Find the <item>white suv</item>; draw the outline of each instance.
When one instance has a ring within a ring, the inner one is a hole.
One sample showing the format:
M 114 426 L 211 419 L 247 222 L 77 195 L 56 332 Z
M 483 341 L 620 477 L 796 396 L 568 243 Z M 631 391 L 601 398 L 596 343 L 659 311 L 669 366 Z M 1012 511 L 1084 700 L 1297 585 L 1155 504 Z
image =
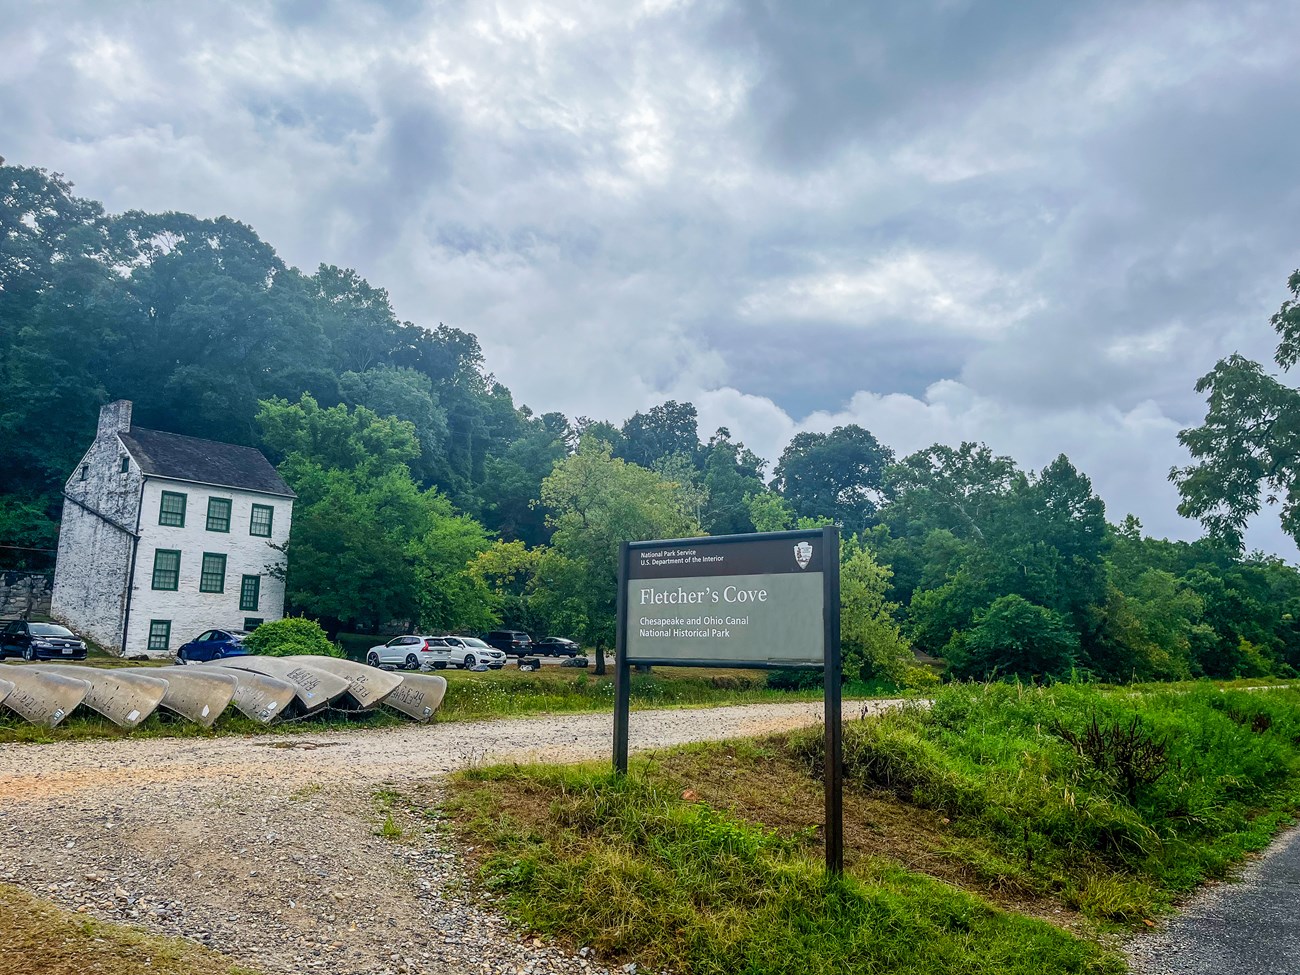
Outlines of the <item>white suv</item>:
M 469 670 L 481 663 L 492 669 L 501 669 L 506 662 L 506 654 L 483 641 L 473 637 L 446 636 L 439 638 L 449 646 L 450 662 Z
M 372 647 L 367 653 L 366 661 L 371 667 L 392 666 L 407 670 L 446 668 L 451 662 L 460 662 L 459 649 L 451 646 L 442 637 L 408 635 L 396 637 L 383 645 Z

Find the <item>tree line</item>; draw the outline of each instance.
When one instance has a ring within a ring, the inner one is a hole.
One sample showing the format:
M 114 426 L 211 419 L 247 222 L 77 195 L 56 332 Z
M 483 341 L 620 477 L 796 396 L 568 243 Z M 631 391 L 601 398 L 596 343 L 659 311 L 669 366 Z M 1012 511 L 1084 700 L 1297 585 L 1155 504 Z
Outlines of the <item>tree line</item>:
M 1184 495 L 1183 513 L 1203 520 L 1208 534 L 1194 543 L 1151 539 L 1132 516 L 1111 524 L 1088 478 L 1063 455 L 1036 472 L 979 444 L 936 445 L 901 458 L 857 424 L 794 435 L 772 468 L 723 427 L 702 440 L 694 405 L 671 400 L 619 422 L 530 411 L 490 374 L 475 336 L 457 328 L 399 321 L 385 292 L 350 270 L 323 264 L 310 275 L 288 265 L 246 224 L 173 212 L 108 214 L 59 175 L 0 163 L 0 455 L 0 566 L 46 568 L 57 537 L 62 485 L 92 437 L 99 404 L 131 398 L 139 425 L 261 448 L 299 496 L 289 545 L 288 610 L 316 617 L 330 630 L 416 626 L 425 630 L 482 630 L 494 625 L 572 636 L 597 649 L 612 644 L 618 541 L 840 525 L 847 676 L 919 684 L 931 679 L 923 663 L 941 659 L 954 677 L 1094 678 L 1115 681 L 1292 674 L 1300 665 L 1300 574 L 1278 558 L 1242 552 L 1241 530 L 1263 501 L 1283 498 L 1283 526 L 1297 533 L 1300 395 L 1246 360 L 1232 356 L 1201 381 L 1210 403 L 1205 425 L 1182 434 L 1195 463 L 1171 473 Z M 1292 299 L 1274 319 L 1282 369 L 1300 358 L 1300 313 Z

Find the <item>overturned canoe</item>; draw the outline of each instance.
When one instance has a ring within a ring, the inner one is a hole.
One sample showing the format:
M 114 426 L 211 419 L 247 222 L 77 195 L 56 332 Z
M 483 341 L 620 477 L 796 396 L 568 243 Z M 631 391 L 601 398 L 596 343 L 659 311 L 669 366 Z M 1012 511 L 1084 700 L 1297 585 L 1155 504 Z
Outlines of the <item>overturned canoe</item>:
M 74 678 L 38 672 L 29 667 L 4 667 L 4 680 L 14 687 L 2 704 L 31 723 L 49 728 L 55 727 L 82 702 L 91 689 L 87 682 Z
M 297 688 L 289 682 L 252 671 L 222 668 L 217 661 L 214 666 L 205 666 L 205 671 L 234 677 L 236 682 L 233 698 L 234 706 L 248 717 L 265 724 L 269 724 L 287 710 L 291 710 L 297 695 Z
M 444 698 L 447 687 L 446 679 L 438 675 L 403 674 L 401 685 L 384 699 L 384 704 L 422 723 L 430 720 Z
M 131 729 L 149 717 L 161 702 L 168 689 L 167 682 L 160 678 L 132 672 L 125 669 L 120 670 L 70 665 L 36 664 L 29 668 L 40 673 L 51 673 L 85 681 L 91 688 L 81 703 L 101 714 L 120 727 Z
M 337 703 L 342 707 L 361 709 L 370 709 L 381 703 L 403 683 L 404 677 L 347 659 L 312 655 L 303 655 L 295 658 L 310 666 L 342 678 L 349 682 L 349 692 Z
M 235 692 L 238 680 L 234 674 L 200 672 L 179 668 L 123 668 L 116 672 L 121 673 L 143 674 L 164 680 L 168 686 L 159 706 L 209 729 L 230 703 Z
M 224 658 L 219 661 L 220 667 L 258 673 L 285 681 L 294 686 L 297 705 L 303 713 L 309 714 L 325 707 L 349 691 L 349 682 L 345 679 L 298 661 L 298 657 L 277 657 L 250 655 Z M 202 669 L 213 667 L 212 662 L 196 665 Z

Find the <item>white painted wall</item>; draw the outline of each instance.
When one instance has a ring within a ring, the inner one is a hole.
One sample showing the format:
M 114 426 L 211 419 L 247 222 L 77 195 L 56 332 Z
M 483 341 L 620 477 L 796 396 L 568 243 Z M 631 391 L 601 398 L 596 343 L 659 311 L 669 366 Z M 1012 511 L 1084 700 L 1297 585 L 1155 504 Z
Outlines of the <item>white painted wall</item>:
M 65 498 L 59 540 L 50 615 L 107 648 L 118 651 L 122 645 L 122 626 L 132 541 L 128 533 Z M 121 472 L 121 460 L 128 455 L 116 432 L 130 428 L 130 404 L 113 403 L 103 409 L 96 438 L 64 487 L 66 496 L 96 510 L 126 529 L 134 530 L 143 476 L 137 464 L 128 458 L 129 470 Z
M 147 649 L 150 620 L 171 620 L 171 652 L 209 628 L 242 629 L 246 618 L 277 619 L 283 617 L 284 583 L 272 570 L 282 571 L 285 557 L 271 545 L 284 546 L 288 539 L 292 513 L 292 499 L 151 477 L 144 482 L 139 549 L 125 650 L 128 654 L 149 653 L 155 656 L 168 655 Z M 153 590 L 152 584 L 155 553 L 160 548 L 182 552 L 178 591 Z M 206 593 L 198 591 L 203 553 L 226 554 L 227 558 L 224 592 Z M 158 524 L 163 490 L 187 495 L 185 526 L 173 527 Z M 233 502 L 229 533 L 206 530 L 208 501 L 212 496 Z M 241 578 L 244 574 L 261 576 L 260 609 L 248 612 L 239 608 Z M 250 521 L 254 503 L 274 508 L 271 538 L 250 535 Z

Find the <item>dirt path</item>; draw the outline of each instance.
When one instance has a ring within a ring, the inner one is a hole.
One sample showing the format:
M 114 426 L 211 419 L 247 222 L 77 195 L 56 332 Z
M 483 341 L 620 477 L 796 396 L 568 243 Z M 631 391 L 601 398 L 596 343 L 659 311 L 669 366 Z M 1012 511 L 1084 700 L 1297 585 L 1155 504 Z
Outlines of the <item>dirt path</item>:
M 468 896 L 459 859 L 441 832 L 419 809 L 437 805 L 443 773 L 482 761 L 575 761 L 608 756 L 613 723 L 609 714 L 585 714 L 274 738 L 156 739 L 4 746 L 0 754 L 0 880 L 19 884 L 76 911 L 192 937 L 268 974 L 322 971 L 347 975 L 488 972 L 534 973 L 604 972 L 581 952 L 572 956 L 538 941 L 522 940 L 494 912 Z M 822 705 L 801 703 L 632 713 L 632 746 L 641 751 L 692 741 L 752 735 L 817 723 Z M 418 808 L 386 807 L 374 795 L 388 785 L 419 799 Z M 375 835 L 389 813 L 401 838 Z M 861 704 L 845 704 L 845 719 L 859 717 Z

